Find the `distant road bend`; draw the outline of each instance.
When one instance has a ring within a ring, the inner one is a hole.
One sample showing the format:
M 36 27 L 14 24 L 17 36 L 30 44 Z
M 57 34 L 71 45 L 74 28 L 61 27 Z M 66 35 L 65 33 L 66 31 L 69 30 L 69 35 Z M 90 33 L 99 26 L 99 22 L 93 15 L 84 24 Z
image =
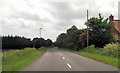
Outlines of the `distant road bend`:
M 57 47 L 53 47 L 55 48 L 51 48 L 47 49 L 47 51 L 42 55 L 44 56 L 42 56 L 35 61 L 24 69 L 23 71 L 118 71 L 118 69 L 112 66 L 96 61 L 92 59 L 87 58 L 73 53 L 71 52 L 66 51 L 57 49 Z

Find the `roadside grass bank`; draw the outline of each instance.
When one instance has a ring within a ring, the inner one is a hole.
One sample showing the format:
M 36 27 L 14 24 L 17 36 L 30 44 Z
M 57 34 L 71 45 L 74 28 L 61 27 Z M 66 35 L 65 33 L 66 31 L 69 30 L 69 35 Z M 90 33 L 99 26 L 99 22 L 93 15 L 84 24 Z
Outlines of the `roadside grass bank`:
M 105 56 L 98 54 L 94 54 L 83 51 L 78 51 L 80 52 L 73 51 L 73 53 L 75 53 L 89 58 L 102 62 L 106 64 L 108 64 L 118 68 L 119 67 L 120 68 L 118 65 L 118 58 L 108 57 L 110 56 Z
M 20 50 L 13 50 L 7 51 L 2 53 L 2 71 L 19 71 L 23 69 L 28 65 L 31 63 L 43 54 L 46 50 L 47 49 L 43 47 L 36 50 L 35 48 L 27 48 Z
M 69 49 L 63 48 L 59 48 L 62 50 L 70 51 L 71 52 L 84 56 L 98 61 L 111 65 L 115 67 L 120 68 L 120 62 L 119 64 L 120 60 L 120 57 L 119 59 L 120 55 L 118 52 L 119 52 L 118 45 L 120 45 L 119 43 L 110 43 L 112 44 L 108 44 L 103 47 L 105 48 L 101 48 L 97 49 L 93 46 L 95 45 L 92 45 L 83 49 L 79 51 L 74 51 Z

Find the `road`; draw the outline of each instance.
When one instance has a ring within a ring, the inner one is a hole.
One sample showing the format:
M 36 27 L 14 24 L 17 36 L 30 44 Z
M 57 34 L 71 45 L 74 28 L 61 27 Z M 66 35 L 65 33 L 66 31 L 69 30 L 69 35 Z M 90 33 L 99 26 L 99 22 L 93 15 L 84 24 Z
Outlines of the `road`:
M 56 47 L 52 48 L 47 49 L 47 51 L 42 55 L 44 56 L 42 56 L 28 66 L 22 71 L 118 71 L 118 69 L 112 66 L 102 63 L 92 59 L 88 58 L 75 54 L 71 52 L 66 51 L 57 49 Z

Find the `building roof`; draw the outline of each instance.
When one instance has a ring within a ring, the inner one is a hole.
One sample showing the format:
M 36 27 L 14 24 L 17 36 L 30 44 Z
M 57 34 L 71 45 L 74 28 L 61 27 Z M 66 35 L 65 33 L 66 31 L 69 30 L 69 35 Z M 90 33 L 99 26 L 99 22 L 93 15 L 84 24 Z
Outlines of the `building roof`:
M 109 21 L 115 24 L 114 25 L 114 26 L 116 30 L 120 33 L 120 20 L 114 20 L 114 16 L 111 14 L 109 17 Z
M 120 20 L 115 20 L 113 21 L 115 29 L 120 33 Z

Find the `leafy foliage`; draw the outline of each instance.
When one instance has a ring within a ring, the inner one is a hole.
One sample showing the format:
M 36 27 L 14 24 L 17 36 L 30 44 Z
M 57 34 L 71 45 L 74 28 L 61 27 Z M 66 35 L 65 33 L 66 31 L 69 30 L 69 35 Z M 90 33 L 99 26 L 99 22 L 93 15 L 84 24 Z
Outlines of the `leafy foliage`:
M 11 73 L 13 73 L 13 71 L 17 71 L 18 71 L 25 67 L 35 60 L 41 55 L 45 52 L 46 48 L 42 48 L 37 50 L 34 48 L 24 48 L 26 49 L 17 50 L 19 49 L 14 50 L 10 50 L 2 53 L 2 71 L 12 71 Z
M 119 43 L 111 43 L 110 45 L 110 43 L 106 45 L 105 44 L 104 48 L 101 48 L 97 49 L 93 46 L 95 45 L 92 45 L 82 50 L 83 51 L 95 54 L 100 54 L 101 55 L 108 56 L 116 58 L 118 58 L 118 45 L 120 45 Z
M 2 39 L 2 49 L 21 49 L 27 47 L 32 47 L 32 45 L 31 40 L 24 37 L 14 36 L 15 37 L 11 36 L 7 35 L 9 36 L 3 36 Z
M 104 51 L 103 55 L 104 54 L 105 55 L 109 55 L 114 57 L 118 57 L 119 53 L 118 55 L 118 48 L 119 46 L 117 45 L 120 45 L 119 43 L 110 43 L 112 44 L 108 43 L 110 44 L 105 45 L 103 49 Z
M 89 24 L 89 45 L 90 45 L 94 44 L 96 48 L 97 47 L 101 47 L 106 46 L 104 45 L 112 42 L 115 42 L 115 40 L 111 33 L 112 30 L 114 25 L 112 23 L 108 22 L 108 18 L 106 19 L 104 19 L 101 15 L 100 13 L 98 18 L 93 17 L 88 20 L 88 22 L 86 22 L 86 25 Z M 85 34 L 82 39 L 83 42 L 86 42 L 86 34 Z
M 91 58 L 104 63 L 114 66 L 118 68 L 120 68 L 118 64 L 119 61 L 118 58 L 115 58 L 107 56 L 99 55 L 101 54 L 92 53 L 84 51 L 74 51 L 74 53 L 81 55 L 86 57 Z
M 57 46 L 61 48 L 62 46 L 64 48 L 68 48 L 73 50 L 77 50 L 78 48 L 78 41 L 81 33 L 85 31 L 87 29 L 81 29 L 79 30 L 74 24 L 71 28 L 67 29 L 67 33 L 61 33 L 57 38 L 56 43 L 55 41 L 54 45 Z
M 44 38 L 35 38 L 31 41 L 32 40 L 24 37 L 14 36 L 15 37 L 11 36 L 7 35 L 9 36 L 3 36 L 2 39 L 2 47 L 3 51 L 5 49 L 22 49 L 26 47 L 32 47 L 39 48 L 43 46 L 48 47 L 48 46 L 52 46 L 53 42 L 49 39 L 45 40 Z

